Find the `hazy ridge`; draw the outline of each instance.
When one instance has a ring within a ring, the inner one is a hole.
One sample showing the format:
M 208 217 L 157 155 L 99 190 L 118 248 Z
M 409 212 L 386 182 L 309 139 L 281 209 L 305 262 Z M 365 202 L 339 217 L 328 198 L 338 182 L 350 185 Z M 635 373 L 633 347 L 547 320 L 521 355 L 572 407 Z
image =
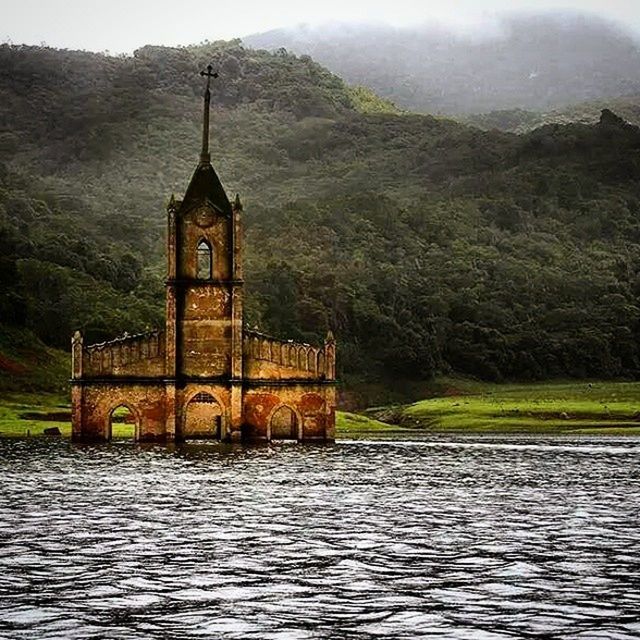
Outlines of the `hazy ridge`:
M 428 26 L 405 28 L 364 25 L 334 25 L 280 29 L 245 37 L 244 42 L 252 47 L 271 49 L 283 47 L 298 54 L 308 54 L 347 81 L 365 85 L 404 108 L 426 113 L 455 115 L 514 109 L 545 112 L 572 104 L 614 97 L 640 94 L 640 47 L 638 38 L 604 19 L 577 13 L 542 13 L 504 16 L 496 29 L 486 33 L 464 34 L 442 27 Z

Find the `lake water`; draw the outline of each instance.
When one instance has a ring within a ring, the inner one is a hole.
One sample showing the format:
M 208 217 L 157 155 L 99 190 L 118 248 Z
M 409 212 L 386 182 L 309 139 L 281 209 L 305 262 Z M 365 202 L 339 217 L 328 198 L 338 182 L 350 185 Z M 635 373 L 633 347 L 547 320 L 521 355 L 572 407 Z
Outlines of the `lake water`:
M 343 442 L 328 446 L 275 445 L 249 448 L 214 445 L 187 446 L 173 450 L 123 443 L 97 447 L 76 447 L 64 441 L 0 440 L 0 638 L 257 638 L 640 638 L 640 439 L 532 439 L 516 438 L 423 442 Z

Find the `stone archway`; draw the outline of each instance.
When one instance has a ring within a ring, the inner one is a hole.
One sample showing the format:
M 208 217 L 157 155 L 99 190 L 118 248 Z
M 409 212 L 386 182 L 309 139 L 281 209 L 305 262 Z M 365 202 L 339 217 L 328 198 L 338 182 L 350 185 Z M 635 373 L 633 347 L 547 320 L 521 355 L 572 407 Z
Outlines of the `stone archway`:
M 135 411 L 126 403 L 120 403 L 109 411 L 107 417 L 106 439 L 110 441 L 115 439 L 120 440 L 127 439 L 136 441 L 140 439 L 140 421 Z
M 280 405 L 271 415 L 269 422 L 269 440 L 299 440 L 299 431 L 300 421 L 294 409 L 286 405 Z
M 223 437 L 222 408 L 214 396 L 206 392 L 198 392 L 190 399 L 185 408 L 185 414 L 182 433 L 183 439 L 212 439 L 219 440 Z

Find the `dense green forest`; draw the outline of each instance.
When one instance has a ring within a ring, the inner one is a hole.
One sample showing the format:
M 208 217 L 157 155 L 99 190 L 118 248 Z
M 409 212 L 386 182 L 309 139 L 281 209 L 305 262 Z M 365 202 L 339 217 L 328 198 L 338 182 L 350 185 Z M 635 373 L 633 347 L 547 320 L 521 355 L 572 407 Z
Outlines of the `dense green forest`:
M 636 376 L 640 367 L 640 131 L 606 110 L 598 124 L 548 125 L 522 136 L 478 129 L 430 116 L 401 113 L 366 90 L 351 88 L 306 56 L 248 50 L 234 41 L 181 48 L 146 47 L 127 57 L 7 45 L 0 46 L 0 316 L 2 323 L 32 331 L 49 346 L 66 347 L 72 330 L 82 328 L 92 342 L 162 324 L 163 304 L 165 206 L 172 192 L 183 193 L 195 165 L 199 148 L 202 85 L 197 71 L 210 61 L 221 73 L 213 88 L 213 161 L 230 195 L 239 191 L 245 205 L 246 237 L 247 322 L 279 336 L 319 342 L 330 327 L 338 335 L 341 374 L 348 378 L 423 377 L 451 371 L 493 380 L 561 376 Z

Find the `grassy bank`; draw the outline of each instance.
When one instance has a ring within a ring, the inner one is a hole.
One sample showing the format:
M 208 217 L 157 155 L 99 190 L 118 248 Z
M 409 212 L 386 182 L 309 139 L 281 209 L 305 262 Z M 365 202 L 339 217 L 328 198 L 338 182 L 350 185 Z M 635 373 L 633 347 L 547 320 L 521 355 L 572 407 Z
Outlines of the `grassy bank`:
M 524 433 L 622 435 L 640 435 L 640 382 L 560 382 L 531 384 L 501 385 L 443 378 L 430 386 L 433 397 L 411 404 L 373 408 L 362 414 L 337 412 L 337 434 L 338 438 L 396 437 L 400 438 L 432 433 Z M 70 436 L 69 407 L 68 395 L 48 393 L 6 393 L 0 397 L 0 437 L 41 436 L 46 428 L 57 427 L 63 436 Z M 114 423 L 114 437 L 131 437 L 131 425 Z
M 563 382 L 504 385 L 445 379 L 437 382 L 440 395 L 405 406 L 372 409 L 366 412 L 369 417 L 428 432 L 522 433 L 595 434 L 640 434 L 640 382 Z
M 63 437 L 71 437 L 70 408 L 68 397 L 57 394 L 42 394 L 23 393 L 19 394 L 10 394 L 0 397 L 0 437 L 34 437 L 44 435 L 45 429 L 57 427 Z M 119 416 L 117 415 L 112 427 L 113 438 L 129 438 L 133 437 L 134 426 L 130 424 L 117 422 Z

